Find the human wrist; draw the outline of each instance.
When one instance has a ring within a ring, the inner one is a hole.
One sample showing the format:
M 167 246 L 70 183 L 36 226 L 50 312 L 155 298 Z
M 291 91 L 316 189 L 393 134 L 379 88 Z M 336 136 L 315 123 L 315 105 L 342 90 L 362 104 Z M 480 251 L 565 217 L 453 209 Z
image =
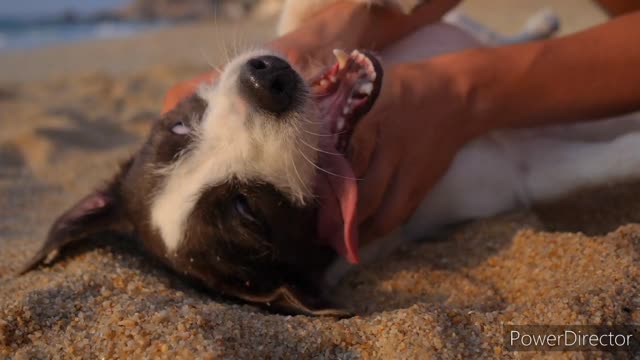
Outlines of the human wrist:
M 432 65 L 437 68 L 444 78 L 454 102 L 460 105 L 460 128 L 467 140 L 471 140 L 494 130 L 504 127 L 502 120 L 503 116 L 499 113 L 500 105 L 499 85 L 503 64 L 498 55 L 490 47 L 465 51 L 435 58 L 431 61 Z
M 427 113 L 432 115 L 425 117 L 430 121 L 442 121 L 437 127 L 447 134 L 451 141 L 461 146 L 491 130 L 491 126 L 485 119 L 485 110 L 479 105 L 475 95 L 476 91 L 475 64 L 467 63 L 467 59 L 447 55 L 416 63 L 401 64 L 392 68 L 388 78 L 394 82 L 394 96 L 409 100 L 405 103 L 416 108 L 411 111 L 417 114 Z

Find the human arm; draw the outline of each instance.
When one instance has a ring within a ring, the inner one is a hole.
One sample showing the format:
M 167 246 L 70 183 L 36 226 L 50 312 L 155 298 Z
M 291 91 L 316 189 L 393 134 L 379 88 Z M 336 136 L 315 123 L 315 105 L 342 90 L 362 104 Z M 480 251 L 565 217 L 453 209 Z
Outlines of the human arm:
M 608 12 L 611 16 L 617 16 L 627 14 L 631 12 L 640 10 L 640 3 L 635 0 L 597 0 L 601 7 Z
M 640 11 L 613 20 L 607 23 L 574 35 L 547 41 L 494 49 L 479 49 L 435 60 L 441 62 L 447 62 L 452 71 L 460 71 L 466 74 L 460 76 L 466 104 L 472 115 L 466 126 L 473 137 L 494 129 L 503 128 L 530 127 L 597 119 L 606 116 L 612 116 L 639 109 L 640 103 L 640 47 L 637 42 L 640 31 Z
M 640 109 L 640 48 L 637 44 L 637 35 L 640 31 L 640 13 L 634 13 L 611 21 L 604 25 L 564 38 L 500 48 L 476 49 L 415 63 L 399 65 L 387 71 L 384 88 L 376 105 L 356 129 L 352 143 L 351 156 L 356 176 L 364 178 L 359 185 L 360 201 L 358 212 L 363 243 L 384 235 L 407 220 L 440 177 L 444 174 L 455 155 L 467 142 L 492 130 L 552 125 L 612 116 Z

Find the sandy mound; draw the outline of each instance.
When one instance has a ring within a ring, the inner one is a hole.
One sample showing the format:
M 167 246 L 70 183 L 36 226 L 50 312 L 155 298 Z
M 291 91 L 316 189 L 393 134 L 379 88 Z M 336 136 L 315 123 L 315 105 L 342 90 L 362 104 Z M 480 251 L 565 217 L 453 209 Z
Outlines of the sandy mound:
M 198 293 L 167 272 L 148 263 L 120 239 L 96 239 L 96 246 L 74 250 L 54 265 L 17 278 L 11 274 L 34 252 L 54 217 L 114 171 L 118 163 L 136 148 L 153 120 L 168 85 L 204 69 L 156 68 L 136 76 L 118 79 L 98 74 L 28 84 L 0 86 L 0 118 L 3 124 L 0 134 L 0 285 L 0 355 L 21 358 L 64 356 L 137 358 L 145 356 L 216 358 L 358 358 L 493 357 L 503 354 L 501 324 L 627 324 L 640 322 L 640 225 L 624 225 L 640 220 L 640 197 L 637 184 L 593 190 L 541 208 L 536 212 L 516 213 L 459 227 L 446 235 L 403 249 L 388 259 L 355 271 L 336 288 L 337 300 L 360 315 L 344 320 L 270 315 L 249 306 L 230 303 Z

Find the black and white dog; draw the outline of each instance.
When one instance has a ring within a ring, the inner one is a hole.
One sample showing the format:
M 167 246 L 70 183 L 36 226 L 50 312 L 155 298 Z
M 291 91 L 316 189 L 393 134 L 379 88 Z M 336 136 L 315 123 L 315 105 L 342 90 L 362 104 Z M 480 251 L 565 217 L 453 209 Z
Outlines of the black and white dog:
M 229 62 L 215 84 L 203 85 L 197 93 L 155 123 L 144 145 L 108 184 L 78 202 L 55 222 L 44 245 L 24 270 L 32 269 L 64 246 L 94 237 L 100 231 L 123 231 L 140 240 L 145 250 L 177 272 L 215 291 L 256 304 L 266 304 L 279 311 L 318 315 L 343 315 L 323 300 L 317 285 L 327 272 L 336 274 L 340 265 L 328 270 L 337 252 L 350 263 L 359 262 L 355 213 L 357 201 L 356 181 L 344 153 L 356 122 L 373 106 L 382 84 L 383 68 L 375 57 L 364 51 L 335 52 L 337 63 L 311 80 L 304 79 L 283 58 L 267 51 L 250 51 Z M 362 251 L 363 258 L 381 254 L 407 239 L 417 239 L 442 225 L 473 218 L 484 217 L 562 195 L 583 186 L 627 179 L 640 176 L 640 127 L 638 123 L 620 119 L 590 124 L 494 133 L 474 141 L 461 150 L 451 167 L 406 225 Z M 438 54 L 480 46 L 478 40 L 453 25 L 439 24 L 426 27 L 380 53 L 387 64 L 424 59 Z M 314 9 L 330 1 L 290 1 L 286 5 L 280 29 L 288 31 Z M 383 1 L 409 11 L 416 1 Z M 553 30 L 533 31 L 521 40 L 550 35 Z M 445 44 L 434 40 L 442 35 L 452 40 Z

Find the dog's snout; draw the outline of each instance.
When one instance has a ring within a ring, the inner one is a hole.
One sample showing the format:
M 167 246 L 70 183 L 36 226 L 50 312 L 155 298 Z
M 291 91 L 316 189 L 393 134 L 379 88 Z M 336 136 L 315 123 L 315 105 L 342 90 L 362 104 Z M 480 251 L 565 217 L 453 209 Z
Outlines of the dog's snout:
M 250 101 L 260 108 L 271 113 L 279 114 L 288 110 L 294 102 L 299 85 L 300 79 L 295 70 L 284 60 L 275 56 L 261 56 L 248 60 L 243 66 L 239 79 L 241 88 Z

